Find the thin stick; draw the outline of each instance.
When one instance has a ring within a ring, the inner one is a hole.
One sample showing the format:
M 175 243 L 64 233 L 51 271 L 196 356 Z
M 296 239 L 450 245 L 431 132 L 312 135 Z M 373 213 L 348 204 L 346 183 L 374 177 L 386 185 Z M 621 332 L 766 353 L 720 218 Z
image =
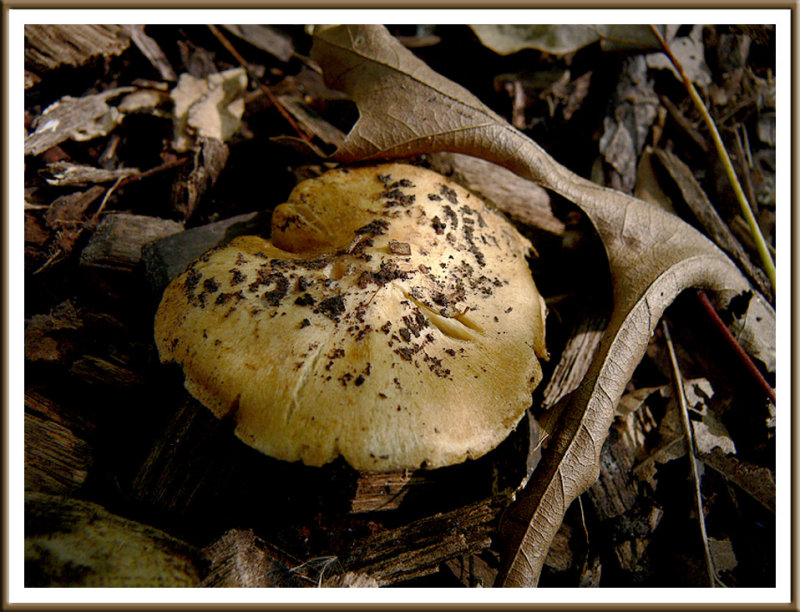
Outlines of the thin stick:
M 695 448 L 685 394 L 683 378 L 679 368 L 674 347 L 666 320 L 662 320 L 662 327 L 669 354 L 675 390 L 675 397 L 677 398 L 681 415 L 681 419 L 687 444 L 693 482 L 695 490 L 695 499 L 697 507 L 699 525 L 703 542 L 706 565 L 708 574 L 709 584 L 712 588 L 716 588 L 716 576 L 711 555 L 705 524 L 699 474 L 695 452 Z
M 39 274 L 45 269 L 50 266 L 50 265 L 56 258 L 62 254 L 62 249 L 59 247 L 48 259 L 43 265 L 33 272 L 33 275 Z
M 112 194 L 122 182 L 124 177 L 120 176 L 115 182 L 106 192 L 104 197 L 98 209 L 94 214 L 92 218 L 92 222 L 96 222 L 99 218 L 105 208 L 107 203 L 109 199 Z
M 695 106 L 700 113 L 710 132 L 716 149 L 740 206 L 742 214 L 747 222 L 763 265 L 770 280 L 773 290 L 776 290 L 776 278 L 775 265 L 768 247 L 745 194 L 738 179 L 729 156 L 716 126 L 699 94 L 684 70 L 681 63 L 672 53 L 667 43 L 655 26 L 651 25 L 652 30 L 662 46 L 664 51 L 680 75 L 684 85 Z
M 755 365 L 750 357 L 744 350 L 722 320 L 706 294 L 701 290 L 696 294 L 702 307 L 711 320 L 714 326 L 722 335 L 739 360 L 759 387 L 763 390 L 773 404 L 776 405 L 776 397 L 775 392 Z
M 308 135 L 300 127 L 293 118 L 267 86 L 259 81 L 252 73 L 248 63 L 245 59 L 235 48 L 220 30 L 214 24 L 206 24 L 213 34 L 225 48 L 233 56 L 248 73 L 254 82 L 258 83 L 261 89 L 272 103 L 302 139 L 307 142 L 310 146 L 314 147 Z
M 188 162 L 189 158 L 185 157 L 183 158 L 177 159 L 147 170 L 138 174 L 134 174 L 126 177 L 124 179 L 120 184 L 120 186 L 125 186 L 131 183 L 137 182 L 164 171 L 181 166 Z

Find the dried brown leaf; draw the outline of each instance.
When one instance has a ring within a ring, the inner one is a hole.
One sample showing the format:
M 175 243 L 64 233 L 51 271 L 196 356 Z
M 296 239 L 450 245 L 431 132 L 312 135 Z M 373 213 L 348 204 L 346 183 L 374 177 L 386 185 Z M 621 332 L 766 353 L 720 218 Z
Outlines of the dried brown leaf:
M 534 49 L 557 55 L 564 55 L 574 52 L 587 45 L 600 41 L 603 50 L 651 50 L 659 48 L 658 42 L 647 24 L 627 25 L 602 24 L 596 25 L 572 24 L 523 24 L 509 25 L 481 24 L 470 26 L 485 46 L 502 55 L 506 55 L 526 49 Z
M 595 226 L 606 250 L 613 286 L 614 312 L 589 372 L 562 414 L 560 426 L 549 439 L 540 465 L 505 522 L 506 550 L 497 584 L 503 586 L 535 586 L 548 550 L 570 503 L 597 479 L 599 455 L 614 415 L 616 403 L 646 348 L 649 338 L 664 310 L 683 289 L 695 286 L 711 291 L 721 304 L 749 289 L 749 283 L 717 247 L 677 217 L 625 194 L 598 186 L 569 171 L 462 87 L 437 74 L 396 41 L 384 27 L 349 25 L 324 28 L 316 34 L 311 56 L 322 66 L 328 85 L 345 90 L 357 103 L 361 116 L 334 157 L 343 162 L 391 158 L 445 150 L 479 156 L 499 164 L 558 193 L 580 206 Z M 762 299 L 752 299 L 745 323 L 758 317 L 774 321 L 774 313 Z

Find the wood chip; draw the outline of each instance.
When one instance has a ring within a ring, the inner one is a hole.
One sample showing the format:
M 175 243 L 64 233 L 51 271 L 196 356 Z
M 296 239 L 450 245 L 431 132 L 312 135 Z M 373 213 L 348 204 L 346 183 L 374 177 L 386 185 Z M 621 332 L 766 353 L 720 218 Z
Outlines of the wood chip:
M 106 215 L 81 253 L 80 264 L 86 267 L 115 270 L 126 272 L 133 272 L 142 260 L 142 246 L 154 240 L 175 234 L 183 231 L 183 226 L 177 222 L 153 217 L 123 213 Z
M 351 572 L 348 572 L 344 574 L 335 576 L 325 581 L 323 586 L 329 588 L 377 588 L 380 586 L 377 580 L 368 574 Z
M 199 582 L 200 557 L 193 547 L 157 529 L 111 514 L 99 505 L 83 501 L 38 493 L 25 493 L 25 587 L 195 587 Z
M 142 248 L 142 255 L 148 280 L 155 294 L 160 296 L 167 284 L 184 270 L 189 263 L 213 247 L 238 235 L 249 233 L 260 234 L 259 226 L 269 227 L 268 220 L 263 225 L 263 217 L 256 213 L 247 213 L 171 235 L 145 244 Z
M 543 392 L 542 408 L 548 410 L 556 405 L 558 401 L 576 389 L 586 374 L 599 344 L 608 321 L 607 317 L 597 310 L 595 302 L 580 311 L 582 312 L 576 317 L 577 323 L 574 329 L 570 331 L 568 340 L 560 358 Z
M 217 138 L 200 137 L 194 147 L 194 164 L 190 167 L 182 167 L 180 176 L 173 185 L 173 208 L 187 220 L 191 217 L 204 194 L 211 188 L 219 177 L 226 164 L 229 154 L 229 150 L 226 144 Z
M 291 567 L 300 565 L 300 561 L 292 562 L 288 566 L 270 554 L 270 548 L 250 529 L 232 529 L 210 545 L 203 549 L 202 553 L 209 566 L 209 571 L 199 586 L 203 587 L 252 588 L 277 587 L 310 587 L 309 581 L 303 579 L 303 575 L 291 572 Z
M 139 373 L 130 368 L 128 363 L 115 363 L 111 360 L 91 355 L 84 355 L 75 361 L 70 368 L 70 373 L 89 385 L 102 385 L 122 389 L 146 385 L 146 379 Z
M 446 561 L 445 566 L 466 588 L 488 588 L 492 587 L 497 577 L 499 561 L 491 550 L 463 556 Z
M 25 320 L 25 359 L 30 361 L 49 362 L 55 363 L 63 360 L 68 353 L 73 349 L 72 344 L 66 336 L 68 332 L 78 330 L 82 327 L 83 323 L 77 311 L 68 299 L 54 308 L 47 314 L 36 314 Z
M 108 105 L 109 100 L 135 89 L 131 87 L 120 87 L 97 94 L 77 98 L 65 96 L 47 108 L 34 122 L 34 132 L 26 136 L 24 143 L 24 155 L 37 155 L 67 140 L 85 141 L 108 134 L 112 130 L 122 121 L 123 114 L 114 107 Z
M 183 152 L 191 150 L 195 145 L 197 137 L 205 137 L 225 141 L 238 131 L 244 110 L 244 95 L 248 82 L 246 71 L 242 68 L 233 68 L 220 73 L 213 73 L 203 80 L 186 73 L 180 75 L 177 86 L 170 92 L 174 102 L 175 137 L 173 145 L 176 151 Z
M 336 147 L 342 146 L 346 134 L 325 120 L 321 117 L 297 95 L 279 95 L 278 100 L 291 115 L 296 119 L 306 132 L 315 136 L 327 144 Z
M 73 432 L 76 436 L 85 438 L 95 432 L 95 424 L 86 413 L 72 410 L 67 406 L 62 405 L 52 399 L 41 389 L 26 388 L 25 393 L 25 411 L 39 417 L 62 425 Z
M 115 56 L 120 54 L 130 46 L 130 40 L 124 26 L 96 24 L 53 24 L 43 25 L 31 24 L 25 26 L 25 58 L 26 68 L 35 71 L 45 72 L 63 66 L 71 66 L 75 67 L 83 65 L 93 58 Z
M 132 168 L 122 168 L 114 170 L 108 170 L 101 168 L 64 161 L 48 163 L 46 180 L 48 184 L 56 186 L 80 186 L 112 182 L 118 179 L 138 174 L 140 170 Z
M 357 513 L 396 510 L 410 491 L 420 489 L 426 484 L 430 484 L 426 479 L 424 473 L 418 473 L 407 471 L 386 473 L 360 473 L 358 480 L 351 507 L 351 513 Z
M 159 72 L 162 78 L 167 81 L 177 81 L 177 75 L 163 52 L 155 40 L 144 33 L 144 25 L 138 24 L 128 24 L 123 26 L 135 45 Z
M 498 510 L 497 505 L 508 501 L 504 498 L 499 500 L 489 499 L 461 506 L 449 512 L 436 514 L 397 528 L 380 531 L 358 544 L 351 554 L 340 561 L 348 571 L 354 571 L 370 575 L 382 586 L 424 576 L 438 571 L 439 565 L 447 560 L 478 551 L 489 547 Z
M 25 411 L 25 490 L 61 495 L 69 495 L 82 486 L 87 477 L 89 468 L 92 462 L 92 454 L 90 446 L 62 424 Z

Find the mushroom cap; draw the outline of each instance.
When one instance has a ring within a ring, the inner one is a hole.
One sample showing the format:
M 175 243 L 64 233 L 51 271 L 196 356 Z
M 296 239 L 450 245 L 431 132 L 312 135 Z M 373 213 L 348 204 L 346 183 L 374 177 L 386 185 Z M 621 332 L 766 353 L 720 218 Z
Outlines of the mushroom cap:
M 531 244 L 497 213 L 467 191 L 433 171 L 402 164 L 385 165 L 337 169 L 300 183 L 272 215 L 272 240 L 246 235 L 201 256 L 168 286 L 156 315 L 155 336 L 161 359 L 182 364 L 187 390 L 219 417 L 233 417 L 236 435 L 245 443 L 275 458 L 320 466 L 341 455 L 354 469 L 370 471 L 441 467 L 484 455 L 507 437 L 531 403 L 531 392 L 542 378 L 538 357 L 547 357 L 544 339 L 544 307 L 525 260 Z

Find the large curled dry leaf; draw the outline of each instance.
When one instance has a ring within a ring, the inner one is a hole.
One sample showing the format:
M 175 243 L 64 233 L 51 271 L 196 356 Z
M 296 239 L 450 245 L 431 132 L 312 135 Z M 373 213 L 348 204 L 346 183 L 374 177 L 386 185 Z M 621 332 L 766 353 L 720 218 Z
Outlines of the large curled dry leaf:
M 605 247 L 613 283 L 614 311 L 587 377 L 573 395 L 549 441 L 539 467 L 502 526 L 506 547 L 497 586 L 535 586 L 548 550 L 570 503 L 597 479 L 600 452 L 614 415 L 616 404 L 646 348 L 648 340 L 664 310 L 682 290 L 691 287 L 705 288 L 724 307 L 732 297 L 751 290 L 748 281 L 716 246 L 680 219 L 640 200 L 594 184 L 565 169 L 536 144 L 482 104 L 474 95 L 431 70 L 402 46 L 381 25 L 349 26 L 326 27 L 316 34 L 311 56 L 322 66 L 328 85 L 347 92 L 358 105 L 360 117 L 334 158 L 346 162 L 394 158 L 438 151 L 460 152 L 493 161 L 556 192 L 577 204 L 592 221 Z M 774 311 L 756 294 L 741 322 L 744 340 L 757 321 L 774 321 Z

